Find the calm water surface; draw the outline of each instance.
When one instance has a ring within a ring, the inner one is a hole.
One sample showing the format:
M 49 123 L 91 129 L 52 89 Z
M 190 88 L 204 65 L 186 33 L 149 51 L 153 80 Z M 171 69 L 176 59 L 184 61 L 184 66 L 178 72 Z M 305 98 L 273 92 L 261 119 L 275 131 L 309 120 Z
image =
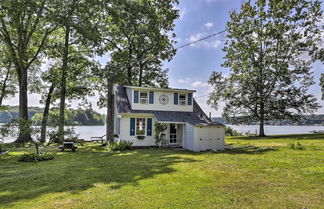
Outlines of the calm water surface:
M 292 134 L 305 134 L 310 133 L 315 130 L 320 131 L 324 131 L 324 126 L 265 126 L 265 133 L 268 135 Z M 78 137 L 86 140 L 90 140 L 91 137 L 97 137 L 105 135 L 105 126 L 74 126 L 75 132 L 80 136 Z M 253 133 L 258 133 L 259 128 L 258 125 L 228 125 L 240 133 L 244 133 L 243 134 L 248 132 Z M 14 140 L 12 139 L 5 139 L 5 142 L 11 142 Z
M 324 131 L 324 126 L 265 126 L 265 134 L 268 135 L 272 135 L 291 134 L 305 134 L 310 133 L 315 130 L 318 131 Z M 244 133 L 250 132 L 251 134 L 260 132 L 259 131 L 259 126 L 257 125 L 228 125 L 240 133 L 246 134 Z

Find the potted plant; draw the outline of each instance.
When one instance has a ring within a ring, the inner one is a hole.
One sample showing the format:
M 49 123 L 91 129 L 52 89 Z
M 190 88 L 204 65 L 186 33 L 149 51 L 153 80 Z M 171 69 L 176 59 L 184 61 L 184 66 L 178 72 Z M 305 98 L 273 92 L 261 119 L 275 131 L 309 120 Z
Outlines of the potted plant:
M 142 135 L 138 135 L 137 138 L 139 140 L 144 140 L 145 138 L 146 137 Z

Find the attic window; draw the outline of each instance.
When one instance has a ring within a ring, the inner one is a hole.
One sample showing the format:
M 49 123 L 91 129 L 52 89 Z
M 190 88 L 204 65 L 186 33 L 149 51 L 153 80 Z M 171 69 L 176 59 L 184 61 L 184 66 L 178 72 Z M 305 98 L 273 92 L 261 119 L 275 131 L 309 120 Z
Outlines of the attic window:
M 179 94 L 179 104 L 182 105 L 186 105 L 186 94 Z
M 147 104 L 148 102 L 148 92 L 140 92 L 140 103 L 143 104 Z

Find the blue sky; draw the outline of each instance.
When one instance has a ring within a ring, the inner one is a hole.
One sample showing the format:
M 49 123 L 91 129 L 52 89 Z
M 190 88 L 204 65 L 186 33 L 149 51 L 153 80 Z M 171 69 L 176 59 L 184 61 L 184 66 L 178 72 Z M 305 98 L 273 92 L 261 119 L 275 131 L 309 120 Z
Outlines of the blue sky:
M 212 109 L 206 104 L 207 96 L 211 89 L 211 87 L 207 85 L 207 81 L 212 71 L 221 71 L 228 74 L 229 69 L 222 69 L 221 64 L 225 61 L 223 60 L 224 54 L 222 51 L 224 40 L 224 34 L 209 39 L 198 44 L 192 45 L 178 50 L 172 61 L 165 63 L 164 67 L 169 68 L 169 77 L 170 87 L 175 88 L 184 88 L 197 90 L 195 97 L 198 102 L 207 114 L 211 112 L 213 116 L 221 116 L 222 107 L 217 110 Z M 229 12 L 234 9 L 239 9 L 243 0 L 180 0 L 179 8 L 180 10 L 180 18 L 175 22 L 176 26 L 174 31 L 177 35 L 176 39 L 178 42 L 175 47 L 179 46 L 217 32 L 224 30 L 226 23 L 229 19 Z M 319 100 L 321 105 L 324 106 L 324 102 L 320 100 L 321 91 L 318 84 L 320 75 L 324 70 L 324 66 L 318 62 L 313 65 L 316 84 L 309 89 Z M 39 106 L 39 95 L 33 94 L 29 94 L 29 106 Z M 95 105 L 99 98 L 95 97 L 90 99 L 95 109 L 100 112 L 105 113 L 105 109 L 99 109 Z M 18 105 L 18 96 L 7 101 L 3 102 L 8 105 Z M 77 102 L 75 101 L 71 103 L 72 108 L 77 106 Z M 321 108 L 317 113 L 324 114 L 324 108 Z M 105 57 L 99 60 L 103 63 L 106 63 Z
M 212 71 L 221 71 L 225 73 L 230 71 L 221 67 L 224 55 L 222 51 L 224 40 L 224 34 L 211 38 L 201 43 L 186 47 L 179 50 L 171 62 L 165 64 L 165 67 L 169 68 L 169 75 L 170 87 L 196 89 L 196 99 L 203 108 L 206 113 L 211 112 L 213 116 L 220 116 L 222 111 L 222 107 L 217 110 L 211 109 L 206 103 L 208 93 L 211 88 L 206 84 Z M 235 9 L 239 9 L 243 0 L 180 0 L 179 8 L 180 10 L 180 18 L 176 22 L 175 32 L 177 36 L 176 39 L 178 42 L 175 46 L 179 46 L 206 36 L 210 34 L 224 30 L 226 23 L 229 19 L 229 12 Z M 318 84 L 320 73 L 324 72 L 324 68 L 322 64 L 318 62 L 313 65 L 314 74 L 317 84 L 310 88 L 310 91 L 320 99 L 320 88 Z M 318 113 L 324 113 L 324 108 L 321 108 Z M 324 106 L 324 102 L 320 101 L 321 105 Z

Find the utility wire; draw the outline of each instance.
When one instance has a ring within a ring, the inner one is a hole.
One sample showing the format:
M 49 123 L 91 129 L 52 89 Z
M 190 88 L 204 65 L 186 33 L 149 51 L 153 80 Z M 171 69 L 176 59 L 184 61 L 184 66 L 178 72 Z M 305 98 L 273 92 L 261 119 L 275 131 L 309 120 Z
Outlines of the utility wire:
M 190 42 L 186 44 L 180 46 L 175 49 L 177 50 L 184 47 L 191 45 L 204 40 L 208 39 L 212 37 L 223 33 L 227 31 L 225 30 L 218 32 L 207 36 L 192 42 Z

